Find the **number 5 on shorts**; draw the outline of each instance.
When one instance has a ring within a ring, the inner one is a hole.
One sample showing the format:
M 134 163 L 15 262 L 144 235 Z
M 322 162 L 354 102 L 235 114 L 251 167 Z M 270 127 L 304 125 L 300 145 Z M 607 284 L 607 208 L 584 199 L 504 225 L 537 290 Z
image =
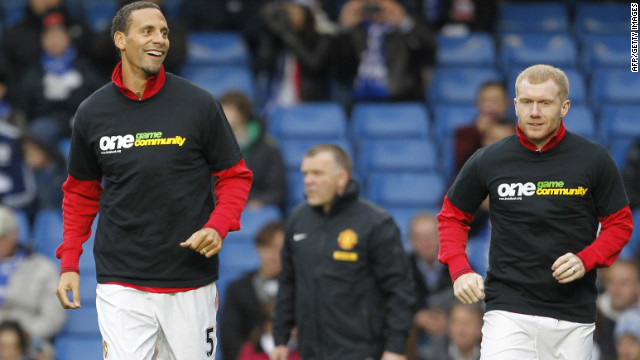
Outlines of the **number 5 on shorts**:
M 214 336 L 215 336 L 214 332 L 214 328 L 210 327 L 206 329 L 206 341 L 209 345 L 209 349 L 206 354 L 207 357 L 211 357 L 213 355 L 215 348 L 215 341 L 213 337 Z

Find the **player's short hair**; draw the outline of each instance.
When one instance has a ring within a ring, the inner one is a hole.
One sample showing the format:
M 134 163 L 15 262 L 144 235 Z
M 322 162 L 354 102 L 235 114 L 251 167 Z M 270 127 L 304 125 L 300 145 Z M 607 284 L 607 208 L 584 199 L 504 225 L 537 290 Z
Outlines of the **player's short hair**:
M 219 102 L 223 105 L 228 105 L 235 106 L 242 116 L 244 121 L 246 122 L 251 118 L 253 114 L 251 102 L 246 95 L 241 92 L 235 91 L 231 91 L 224 94 L 220 97 Z
M 352 162 L 348 154 L 340 147 L 336 145 L 332 144 L 319 144 L 313 146 L 306 151 L 304 157 L 311 157 L 315 156 L 320 153 L 324 152 L 328 152 L 332 154 L 337 165 L 341 168 L 347 171 L 350 176 L 353 168 Z
M 269 246 L 273 243 L 273 239 L 275 235 L 279 232 L 284 232 L 284 224 L 280 221 L 272 221 L 263 226 L 259 231 L 255 239 L 255 243 L 256 247 L 264 247 Z
M 0 237 L 5 236 L 17 230 L 17 222 L 13 211 L 10 207 L 0 205 Z
M 555 82 L 559 89 L 558 93 L 559 97 L 563 102 L 568 99 L 569 89 L 569 81 L 565 73 L 561 69 L 545 64 L 538 64 L 529 67 L 522 71 L 518 76 L 515 83 L 516 97 L 518 96 L 518 89 L 523 80 L 527 80 L 532 84 L 539 84 L 545 82 L 550 79 Z
M 161 11 L 160 7 L 156 4 L 151 2 L 145 1 L 136 1 L 123 6 L 118 10 L 112 21 L 110 34 L 113 42 L 114 40 L 114 36 L 116 32 L 122 32 L 127 34 L 132 21 L 130 16 L 133 11 L 137 10 L 151 8 L 156 10 Z

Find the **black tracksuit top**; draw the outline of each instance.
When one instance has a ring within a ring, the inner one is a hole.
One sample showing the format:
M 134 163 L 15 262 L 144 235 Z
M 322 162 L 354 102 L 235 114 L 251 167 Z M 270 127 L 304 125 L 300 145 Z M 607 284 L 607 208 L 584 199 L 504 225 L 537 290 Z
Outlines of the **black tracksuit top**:
M 412 324 L 414 297 L 413 281 L 409 264 L 401 243 L 400 233 L 392 218 L 380 208 L 358 197 L 358 184 L 351 180 L 344 195 L 336 198 L 329 214 L 325 214 L 321 208 L 302 204 L 293 211 L 287 222 L 285 230 L 285 244 L 282 251 L 283 268 L 279 280 L 279 288 L 274 323 L 274 336 L 277 345 L 286 343 L 289 338 L 290 328 L 298 326 L 298 343 L 301 356 L 306 360 L 340 359 L 345 360 L 379 359 L 384 350 L 403 354 L 408 332 Z
M 612 158 L 604 147 L 567 131 L 563 139 L 555 146 L 543 152 L 533 151 L 520 144 L 516 134 L 479 150 L 467 161 L 447 195 L 453 205 L 464 212 L 473 213 L 486 196 L 490 195 L 491 239 L 489 261 L 486 282 L 486 310 L 503 310 L 582 323 L 595 323 L 597 290 L 595 285 L 596 271 L 590 271 L 582 278 L 567 284 L 560 284 L 552 275 L 551 267 L 557 258 L 568 252 L 576 254 L 594 241 L 598 230 L 598 218 L 610 215 L 629 205 L 619 172 Z
M 211 190 L 212 172 L 224 170 L 240 161 L 241 154 L 231 129 L 218 102 L 205 90 L 182 78 L 166 73 L 165 83 L 158 93 L 148 99 L 134 100 L 123 95 L 114 83 L 110 83 L 95 92 L 81 104 L 76 115 L 69 164 L 69 175 L 81 180 L 103 179 L 104 190 L 100 200 L 99 217 L 94 247 L 98 283 L 119 282 L 141 286 L 179 288 L 203 286 L 218 279 L 218 258 L 208 259 L 190 249 L 178 246 L 206 223 L 215 205 Z

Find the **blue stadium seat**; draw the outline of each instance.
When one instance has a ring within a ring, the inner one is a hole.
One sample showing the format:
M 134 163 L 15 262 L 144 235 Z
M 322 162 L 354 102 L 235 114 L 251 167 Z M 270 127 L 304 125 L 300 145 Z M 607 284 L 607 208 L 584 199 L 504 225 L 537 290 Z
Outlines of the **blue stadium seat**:
M 630 9 L 629 4 L 606 4 L 594 2 L 585 2 L 576 4 L 576 13 L 574 21 L 575 33 L 579 35 L 592 33 L 607 34 L 629 34 Z
M 502 81 L 502 76 L 496 70 L 488 68 L 484 69 L 472 68 L 437 68 L 429 85 L 427 95 L 428 103 L 432 106 L 447 104 L 453 104 L 470 105 L 474 104 L 479 87 L 486 82 L 491 81 Z
M 241 221 L 241 230 L 233 232 L 229 232 L 225 240 L 225 244 L 230 241 L 236 242 L 237 241 L 253 243 L 256 236 L 263 226 L 270 222 L 274 221 L 281 220 L 281 214 L 279 208 L 273 205 L 257 208 L 245 208 L 242 214 Z
M 62 215 L 60 210 L 46 209 L 38 211 L 35 217 L 33 226 L 34 250 L 50 258 L 55 260 L 55 250 L 62 242 Z
M 439 146 L 448 138 L 453 136 L 457 128 L 473 124 L 477 115 L 477 109 L 472 105 L 461 106 L 445 105 L 439 105 L 434 108 L 434 132 L 435 138 Z
M 594 141 L 598 140 L 596 136 L 596 128 L 594 116 L 592 111 L 588 106 L 582 105 L 574 105 L 572 104 L 567 115 L 563 120 L 563 122 L 567 130 L 578 135 L 582 136 Z
M 376 139 L 374 140 L 365 140 L 361 145 L 357 158 L 358 172 L 363 176 L 372 172 L 382 172 L 387 171 L 391 172 L 410 171 L 424 172 L 437 170 L 437 155 L 436 148 L 429 140 L 423 139 Z
M 244 93 L 252 102 L 255 97 L 253 76 L 248 67 L 242 65 L 236 66 L 192 66 L 186 65 L 182 68 L 181 75 L 185 78 L 192 81 L 212 93 L 214 96 L 219 97 L 225 93 L 231 91 L 238 91 Z
M 287 171 L 287 183 L 288 187 L 287 208 L 287 214 L 296 206 L 301 203 L 305 201 L 304 192 L 304 183 L 303 176 L 299 169 L 297 170 L 293 170 Z
M 587 103 L 587 88 L 585 78 L 582 72 L 576 69 L 569 68 L 563 70 L 567 76 L 570 88 L 569 93 L 569 99 L 572 104 L 578 104 L 583 105 Z M 515 84 L 518 74 L 526 68 L 523 67 L 519 67 L 511 70 L 508 77 L 508 91 L 511 99 L 515 98 Z
M 92 273 L 83 272 L 81 268 L 80 273 L 80 291 L 81 303 L 83 307 L 86 305 L 96 306 L 96 293 L 97 281 L 95 271 Z
M 14 212 L 18 228 L 18 233 L 19 243 L 24 246 L 30 247 L 32 240 L 31 227 L 29 223 L 28 215 L 23 211 L 18 210 L 14 210 Z
M 567 33 L 569 29 L 569 18 L 567 8 L 563 4 L 546 2 L 548 3 L 505 3 L 500 6 L 498 10 L 497 27 L 498 32 L 502 34 L 509 33 L 521 33 L 525 32 L 532 33 Z
M 279 141 L 280 150 L 283 156 L 285 168 L 290 171 L 300 171 L 300 166 L 305 153 L 311 146 L 324 143 L 328 143 L 337 145 L 344 149 L 353 159 L 353 152 L 351 146 L 345 138 L 335 138 L 333 139 L 283 139 Z
M 590 99 L 595 109 L 599 109 L 603 105 L 632 104 L 636 104 L 640 103 L 640 76 L 633 74 L 627 69 L 608 69 L 603 68 L 594 70 L 591 80 L 590 87 Z
M 245 272 L 257 269 L 259 265 L 259 258 L 253 242 L 225 242 L 219 254 L 220 268 L 220 274 L 233 274 L 238 275 Z
M 332 102 L 324 102 L 320 103 L 309 103 L 293 106 L 280 106 L 274 109 L 268 119 L 268 130 L 271 135 L 279 139 L 327 139 L 346 138 L 347 132 L 347 117 L 345 112 L 340 104 Z
M 501 66 L 505 71 L 517 67 L 524 68 L 534 64 L 542 63 L 560 67 L 564 69 L 571 68 L 575 68 L 577 63 L 577 47 L 575 41 L 569 35 L 535 34 L 511 34 L 503 36 L 501 44 L 500 53 Z
M 109 0 L 84 0 L 83 4 L 85 11 L 85 21 L 95 33 L 102 33 L 110 28 L 112 19 L 118 9 L 116 2 Z
M 0 4 L 1 4 L 4 17 L 2 22 L 5 28 L 8 28 L 23 20 L 25 15 L 25 8 L 27 1 L 23 0 L 3 0 Z
M 84 336 L 62 335 L 57 337 L 54 342 L 54 346 L 56 350 L 56 360 L 103 360 L 103 342 L 101 336 Z
M 95 303 L 91 304 L 84 299 L 81 299 L 82 307 L 78 309 L 74 309 L 73 311 L 67 311 L 67 320 L 61 332 L 61 335 L 72 336 L 91 336 L 100 337 L 100 331 L 98 323 L 97 312 Z
M 218 66 L 225 65 L 230 66 L 247 65 L 249 61 L 249 53 L 242 34 L 234 32 L 193 32 L 188 34 L 188 42 L 186 64 L 191 65 L 209 65 Z
M 629 141 L 640 137 L 640 121 L 638 121 L 638 114 L 640 114 L 640 105 L 609 105 L 602 108 L 599 125 L 600 143 L 606 146 L 611 146 L 618 142 Z
M 64 138 L 58 141 L 58 149 L 62 155 L 66 158 L 68 158 L 69 152 L 70 151 L 71 139 L 69 138 Z
M 629 35 L 594 34 L 584 35 L 582 39 L 582 50 L 581 55 L 582 67 L 587 73 L 591 73 L 594 68 L 606 67 L 611 68 L 616 67 L 628 69 L 630 64 L 629 58 L 630 50 L 630 42 Z
M 167 14 L 165 14 L 168 20 L 173 20 L 178 18 L 179 16 L 180 8 L 182 4 L 182 0 L 164 0 L 163 2 L 166 9 Z
M 429 135 L 429 117 L 425 107 L 422 103 L 358 103 L 353 107 L 351 118 L 351 134 L 356 141 L 374 138 L 417 138 L 426 139 Z
M 445 188 L 444 181 L 438 173 L 432 172 L 417 173 L 413 172 L 401 172 L 395 173 L 374 173 L 369 175 L 367 179 L 366 193 L 366 197 L 375 203 L 386 208 L 389 207 L 410 207 L 418 209 L 431 208 L 435 208 L 442 205 Z
M 496 64 L 496 50 L 494 42 L 490 34 L 477 32 L 464 36 L 453 36 L 437 35 L 438 50 L 436 56 L 436 65 L 439 67 L 475 67 L 494 68 Z

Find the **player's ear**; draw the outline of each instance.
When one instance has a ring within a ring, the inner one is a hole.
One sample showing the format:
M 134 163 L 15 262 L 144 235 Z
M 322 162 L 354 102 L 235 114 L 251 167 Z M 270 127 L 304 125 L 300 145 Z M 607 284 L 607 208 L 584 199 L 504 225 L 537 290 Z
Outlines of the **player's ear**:
M 119 31 L 118 31 L 114 33 L 114 38 L 113 40 L 115 45 L 118 49 L 122 51 L 125 50 L 126 41 L 125 40 L 125 35 L 123 32 Z

